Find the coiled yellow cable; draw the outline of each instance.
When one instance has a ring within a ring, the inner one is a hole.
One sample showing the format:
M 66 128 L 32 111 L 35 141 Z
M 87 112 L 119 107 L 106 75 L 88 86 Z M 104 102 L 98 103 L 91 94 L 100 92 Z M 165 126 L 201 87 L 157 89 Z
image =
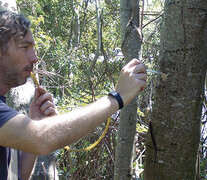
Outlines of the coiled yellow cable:
M 108 129 L 110 122 L 110 118 L 108 118 L 106 126 L 102 134 L 97 141 L 88 147 L 83 149 L 73 149 L 68 146 L 65 147 L 65 149 L 69 150 L 67 151 L 78 152 L 82 152 L 91 150 L 93 148 L 99 144 L 104 137 Z M 31 76 L 33 80 L 37 87 L 39 87 L 39 84 L 34 74 L 31 72 Z
M 108 129 L 110 122 L 110 118 L 108 118 L 106 126 L 102 134 L 97 141 L 94 142 L 96 143 L 94 143 L 88 147 L 83 149 L 73 149 L 68 146 L 65 147 L 65 149 L 69 150 L 67 151 L 80 152 L 89 151 L 90 150 L 99 144 L 104 137 Z

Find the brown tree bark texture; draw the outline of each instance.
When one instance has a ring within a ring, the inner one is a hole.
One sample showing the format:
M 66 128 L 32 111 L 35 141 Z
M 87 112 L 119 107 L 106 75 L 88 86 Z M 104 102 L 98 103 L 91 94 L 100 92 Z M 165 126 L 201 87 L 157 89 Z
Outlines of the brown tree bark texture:
M 147 139 L 146 162 L 144 176 L 144 180 L 169 180 L 194 179 L 196 170 L 196 160 L 200 137 L 200 125 L 202 102 L 204 91 L 204 87 L 206 72 L 206 64 L 207 60 L 206 37 L 207 5 L 207 0 L 166 0 L 164 9 L 163 24 L 161 35 L 161 48 L 159 66 L 161 71 L 169 75 L 165 81 L 159 77 L 155 93 L 153 109 L 151 119 L 151 134 L 149 131 Z
M 137 107 L 137 98 L 132 103 L 122 109 L 121 112 L 119 124 L 117 145 L 116 148 L 115 161 L 114 180 L 120 180 L 131 179 L 131 163 L 132 153 L 134 138 L 136 133 Z M 121 28 L 122 52 L 124 55 L 126 63 L 133 58 L 139 58 L 139 53 L 141 46 L 141 40 L 140 35 L 138 30 L 139 24 L 139 0 L 120 0 L 120 8 Z

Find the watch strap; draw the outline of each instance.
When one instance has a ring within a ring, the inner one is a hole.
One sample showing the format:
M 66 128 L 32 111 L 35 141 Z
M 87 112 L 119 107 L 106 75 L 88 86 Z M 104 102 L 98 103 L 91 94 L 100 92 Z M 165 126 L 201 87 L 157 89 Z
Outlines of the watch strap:
M 110 92 L 108 95 L 114 97 L 117 101 L 119 105 L 119 109 L 122 109 L 123 107 L 123 101 L 119 93 L 115 91 Z

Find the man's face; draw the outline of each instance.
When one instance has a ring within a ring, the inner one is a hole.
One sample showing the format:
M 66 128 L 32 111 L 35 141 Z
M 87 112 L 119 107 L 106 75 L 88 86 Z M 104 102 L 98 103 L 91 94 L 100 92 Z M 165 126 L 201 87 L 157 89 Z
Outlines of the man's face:
M 15 42 L 15 37 L 12 37 L 10 41 L 8 42 L 7 47 L 7 52 L 4 54 L 0 56 L 0 82 L 4 84 L 10 88 L 18 86 L 24 84 L 27 80 L 27 79 L 30 75 L 31 71 L 33 70 L 33 66 L 38 60 L 34 50 L 34 40 L 31 31 L 29 31 L 26 36 L 19 39 L 18 42 Z

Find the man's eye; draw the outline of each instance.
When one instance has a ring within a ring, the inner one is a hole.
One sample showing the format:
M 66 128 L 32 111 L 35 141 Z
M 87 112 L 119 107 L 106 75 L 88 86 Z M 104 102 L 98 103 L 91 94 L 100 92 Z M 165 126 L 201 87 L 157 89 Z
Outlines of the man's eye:
M 29 46 L 21 46 L 22 49 L 27 50 L 28 50 Z

